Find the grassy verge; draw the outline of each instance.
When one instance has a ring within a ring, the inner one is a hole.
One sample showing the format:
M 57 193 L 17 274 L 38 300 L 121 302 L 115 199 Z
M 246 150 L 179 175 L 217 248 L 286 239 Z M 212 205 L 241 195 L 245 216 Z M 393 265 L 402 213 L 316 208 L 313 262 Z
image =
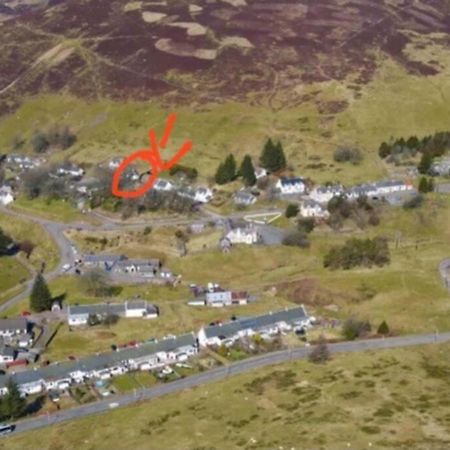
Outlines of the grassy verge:
M 32 449 L 39 440 L 42 449 L 71 448 L 148 448 L 185 449 L 200 448 L 222 449 L 225 442 L 228 449 L 249 448 L 324 448 L 328 449 L 363 448 L 391 449 L 405 447 L 412 449 L 431 448 L 446 448 L 450 442 L 450 426 L 448 408 L 450 361 L 445 356 L 450 350 L 450 344 L 344 355 L 337 355 L 326 366 L 314 366 L 306 360 L 272 367 L 122 409 L 96 416 L 96 427 L 92 428 L 92 417 L 85 418 L 4 439 L 0 442 L 0 449 Z M 133 426 L 121 427 L 124 422 L 131 422 Z

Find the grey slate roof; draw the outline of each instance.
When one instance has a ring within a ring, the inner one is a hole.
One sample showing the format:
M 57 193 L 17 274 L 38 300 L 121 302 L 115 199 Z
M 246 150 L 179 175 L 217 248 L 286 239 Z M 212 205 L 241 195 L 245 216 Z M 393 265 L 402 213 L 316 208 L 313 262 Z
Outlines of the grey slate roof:
M 162 351 L 169 352 L 185 346 L 196 346 L 196 340 L 191 332 L 190 333 L 173 338 L 164 339 L 157 342 L 145 343 L 137 347 L 124 349 L 113 352 L 105 353 L 75 361 L 52 364 L 44 368 L 19 372 L 11 375 L 14 380 L 19 386 L 24 384 L 36 382 L 40 380 L 55 380 L 65 378 L 69 378 L 69 374 L 80 370 L 86 372 L 112 367 L 126 361 L 152 355 Z M 6 385 L 9 375 L 0 375 L 0 388 Z
M 291 178 L 281 178 L 280 180 L 282 185 L 284 186 L 291 185 L 295 185 L 299 183 L 304 183 L 304 181 L 302 178 L 298 177 L 295 177 Z
M 83 257 L 84 262 L 91 263 L 114 263 L 128 259 L 123 255 L 116 255 L 96 254 L 84 254 Z
M 297 307 L 295 308 L 282 310 L 271 314 L 267 314 L 229 322 L 222 325 L 217 325 L 209 326 L 204 328 L 205 334 L 207 338 L 216 337 L 230 337 L 235 335 L 240 331 L 249 329 L 258 330 L 275 324 L 281 322 L 285 322 L 290 324 L 309 318 L 303 307 Z
M 0 329 L 1 331 L 14 330 L 26 330 L 27 328 L 27 319 L 25 318 L 13 318 L 11 319 L 0 319 Z
M 80 305 L 68 306 L 68 314 L 72 316 L 75 315 L 103 314 L 108 314 L 106 313 L 115 314 L 125 314 L 125 304 L 121 303 L 113 303 L 109 304 L 105 303 L 100 304 Z

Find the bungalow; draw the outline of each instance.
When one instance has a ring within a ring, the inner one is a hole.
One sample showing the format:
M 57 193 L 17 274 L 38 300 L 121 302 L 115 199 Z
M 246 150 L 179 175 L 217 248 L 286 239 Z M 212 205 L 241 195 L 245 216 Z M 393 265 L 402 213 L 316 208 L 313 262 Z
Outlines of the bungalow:
M 306 200 L 301 203 L 299 212 L 302 217 L 309 218 L 326 218 L 330 215 L 327 209 L 318 202 L 313 200 Z
M 116 262 L 112 267 L 112 271 L 117 273 L 130 274 L 137 275 L 145 277 L 152 277 L 156 276 L 161 266 L 161 263 L 159 259 L 140 260 L 136 259 L 124 259 Z
M 11 187 L 6 185 L 4 185 L 0 187 L 0 204 L 4 205 L 5 206 L 13 202 L 14 200 L 13 192 Z
M 67 320 L 69 326 L 78 326 L 87 325 L 90 316 L 95 316 L 100 320 L 108 315 L 112 314 L 127 318 L 144 318 L 148 319 L 157 318 L 159 315 L 159 309 L 156 305 L 148 303 L 143 300 L 131 299 L 133 300 L 128 300 L 123 303 L 106 303 L 100 304 L 68 306 L 67 311 Z
M 370 198 L 377 195 L 377 192 L 373 184 L 360 184 L 362 185 L 357 185 L 353 187 L 352 187 L 346 191 L 346 197 L 350 200 L 356 200 L 361 197 L 366 197 Z
M 248 206 L 253 205 L 256 201 L 257 200 L 256 196 L 249 192 L 243 191 L 238 191 L 234 196 L 234 202 L 236 205 L 243 206 Z
M 248 293 L 244 291 L 240 292 L 236 292 L 220 290 L 216 290 L 212 292 L 207 292 L 205 296 L 205 305 L 213 307 L 223 307 L 233 305 L 243 305 L 248 303 Z
M 153 190 L 154 189 L 158 191 L 170 191 L 174 189 L 174 185 L 169 180 L 161 179 L 157 179 L 157 180 L 153 186 Z
M 28 323 L 26 318 L 15 318 L 11 319 L 0 319 L 0 336 L 5 337 L 12 337 L 18 335 L 26 334 L 28 330 Z
M 9 346 L 3 346 L 0 350 L 0 364 L 2 364 L 9 363 L 14 361 L 16 357 L 17 351 L 13 348 Z
M 347 191 L 347 196 L 350 200 L 354 200 L 360 197 L 365 196 L 371 198 L 382 198 L 390 194 L 408 192 L 414 189 L 412 184 L 397 180 L 387 180 L 368 184 L 364 184 L 355 186 L 351 188 Z
M 344 189 L 342 185 L 330 185 L 326 186 L 317 186 L 309 193 L 309 197 L 313 200 L 319 203 L 327 203 L 334 197 L 340 196 L 344 194 Z
M 306 189 L 306 184 L 303 179 L 298 177 L 292 178 L 285 178 L 283 177 L 278 180 L 275 186 L 280 190 L 281 194 L 285 195 L 290 194 L 301 194 L 305 193 Z
M 235 320 L 222 324 L 203 327 L 198 334 L 198 340 L 201 347 L 211 346 L 229 345 L 243 337 L 250 336 L 260 333 L 266 335 L 273 335 L 283 331 L 288 331 L 294 328 L 304 328 L 310 326 L 311 320 L 307 314 L 303 306 L 282 310 L 277 312 L 248 318 Z
M 110 271 L 117 262 L 122 261 L 128 259 L 123 255 L 117 255 L 95 254 L 86 254 L 82 256 L 82 262 L 85 267 L 92 268 L 101 268 Z

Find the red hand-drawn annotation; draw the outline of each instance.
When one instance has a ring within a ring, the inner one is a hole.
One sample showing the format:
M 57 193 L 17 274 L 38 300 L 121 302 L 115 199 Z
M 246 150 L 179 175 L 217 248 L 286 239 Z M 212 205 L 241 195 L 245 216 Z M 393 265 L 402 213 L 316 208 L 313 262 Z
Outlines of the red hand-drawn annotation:
M 166 162 L 163 161 L 160 154 L 160 147 L 164 149 L 170 137 L 176 118 L 176 113 L 172 113 L 168 117 L 165 130 L 162 138 L 158 143 L 154 129 L 149 129 L 150 148 L 142 149 L 135 152 L 124 159 L 114 173 L 112 183 L 112 194 L 119 197 L 126 198 L 136 198 L 145 194 L 155 183 L 160 173 L 171 168 L 192 149 L 192 141 L 186 140 L 172 159 Z M 150 177 L 141 187 L 133 191 L 124 191 L 119 188 L 119 183 L 122 175 L 126 168 L 137 159 L 147 161 L 151 166 Z

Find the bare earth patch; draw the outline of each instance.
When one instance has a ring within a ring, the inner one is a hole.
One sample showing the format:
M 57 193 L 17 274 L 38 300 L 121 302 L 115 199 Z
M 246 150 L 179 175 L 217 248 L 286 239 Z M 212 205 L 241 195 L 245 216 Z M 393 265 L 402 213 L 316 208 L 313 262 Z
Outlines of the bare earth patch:
M 168 15 L 164 13 L 152 12 L 146 11 L 142 13 L 142 17 L 145 22 L 150 23 L 154 23 L 158 22 L 167 16 Z
M 207 28 L 200 24 L 195 22 L 175 22 L 168 25 L 181 28 L 186 29 L 186 31 L 188 36 L 195 36 L 204 35 L 206 34 Z
M 159 40 L 155 43 L 155 47 L 159 50 L 173 55 L 185 57 L 192 57 L 200 59 L 209 60 L 214 60 L 217 56 L 217 50 L 213 49 L 199 49 L 189 44 L 185 43 L 182 44 L 174 42 L 171 38 L 164 38 Z
M 247 38 L 236 36 L 228 36 L 230 37 L 226 37 L 221 40 L 221 45 L 224 46 L 235 46 L 243 48 L 254 48 L 254 46 Z

